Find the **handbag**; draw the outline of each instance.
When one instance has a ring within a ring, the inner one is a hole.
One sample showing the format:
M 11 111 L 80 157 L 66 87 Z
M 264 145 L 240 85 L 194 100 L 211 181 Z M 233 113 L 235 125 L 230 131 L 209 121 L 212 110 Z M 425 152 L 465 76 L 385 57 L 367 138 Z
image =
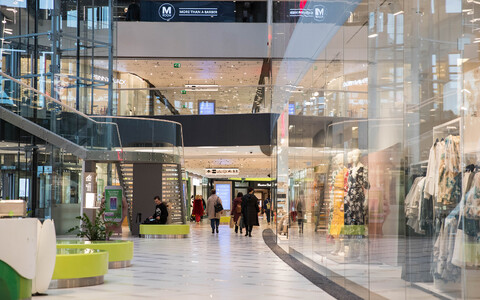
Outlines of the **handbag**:
M 217 198 L 217 202 L 214 206 L 215 212 L 216 213 L 223 211 L 223 207 L 221 203 L 219 201 L 218 203 L 218 198 Z
M 230 217 L 230 225 L 229 223 L 230 228 L 233 228 L 234 226 L 234 222 L 235 224 L 234 219 L 233 217 Z
M 242 212 L 242 208 L 241 204 L 238 204 L 236 207 L 236 213 L 241 213 Z

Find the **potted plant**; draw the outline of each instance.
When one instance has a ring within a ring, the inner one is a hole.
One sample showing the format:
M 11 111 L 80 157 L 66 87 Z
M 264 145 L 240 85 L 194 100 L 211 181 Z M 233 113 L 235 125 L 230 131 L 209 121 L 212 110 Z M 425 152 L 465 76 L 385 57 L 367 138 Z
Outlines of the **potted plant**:
M 110 240 L 109 239 L 113 232 L 107 229 L 109 225 L 115 224 L 116 222 L 104 221 L 103 216 L 104 211 L 105 213 L 105 208 L 101 208 L 101 209 L 97 211 L 95 219 L 92 221 L 85 213 L 81 216 L 76 217 L 76 219 L 80 220 L 81 224 L 69 229 L 67 232 L 68 233 L 78 230 L 77 236 L 79 237 L 86 238 L 90 241 Z

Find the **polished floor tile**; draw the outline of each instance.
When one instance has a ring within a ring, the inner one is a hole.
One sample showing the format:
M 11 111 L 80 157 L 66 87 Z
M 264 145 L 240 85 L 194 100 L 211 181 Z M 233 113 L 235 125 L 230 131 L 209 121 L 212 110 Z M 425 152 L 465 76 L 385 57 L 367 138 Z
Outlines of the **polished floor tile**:
M 149 240 L 134 238 L 134 257 L 131 268 L 111 269 L 105 277 L 105 283 L 97 286 L 67 289 L 47 290 L 48 296 L 32 297 L 37 300 L 64 299 L 86 299 L 90 300 L 105 299 L 256 299 L 334 299 L 314 285 L 283 262 L 267 247 L 262 238 L 262 228 L 256 227 L 253 232 L 253 238 L 234 233 L 227 225 L 220 225 L 220 234 L 212 234 L 209 224 L 205 222 L 200 225 L 192 225 L 190 237 L 186 239 L 155 239 Z

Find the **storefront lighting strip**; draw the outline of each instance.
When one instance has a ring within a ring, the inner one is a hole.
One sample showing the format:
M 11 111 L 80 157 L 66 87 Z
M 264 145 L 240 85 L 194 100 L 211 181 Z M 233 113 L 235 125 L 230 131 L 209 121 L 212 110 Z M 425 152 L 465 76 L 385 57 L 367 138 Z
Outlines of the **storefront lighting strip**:
M 277 179 L 273 178 L 228 178 L 228 180 L 237 181 L 266 181 L 271 182 L 269 181 L 274 181 Z

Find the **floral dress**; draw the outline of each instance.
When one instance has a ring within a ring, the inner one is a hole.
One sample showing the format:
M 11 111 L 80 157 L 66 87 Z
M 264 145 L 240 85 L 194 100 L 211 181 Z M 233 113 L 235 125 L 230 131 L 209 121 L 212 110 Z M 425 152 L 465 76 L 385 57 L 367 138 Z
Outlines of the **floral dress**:
M 365 200 L 365 190 L 369 187 L 366 167 L 360 166 L 362 167 L 358 167 L 357 171 L 353 173 L 353 168 L 350 168 L 349 172 L 348 181 L 348 188 L 347 193 L 344 199 L 344 225 L 364 225 L 365 221 L 365 210 L 364 206 Z

